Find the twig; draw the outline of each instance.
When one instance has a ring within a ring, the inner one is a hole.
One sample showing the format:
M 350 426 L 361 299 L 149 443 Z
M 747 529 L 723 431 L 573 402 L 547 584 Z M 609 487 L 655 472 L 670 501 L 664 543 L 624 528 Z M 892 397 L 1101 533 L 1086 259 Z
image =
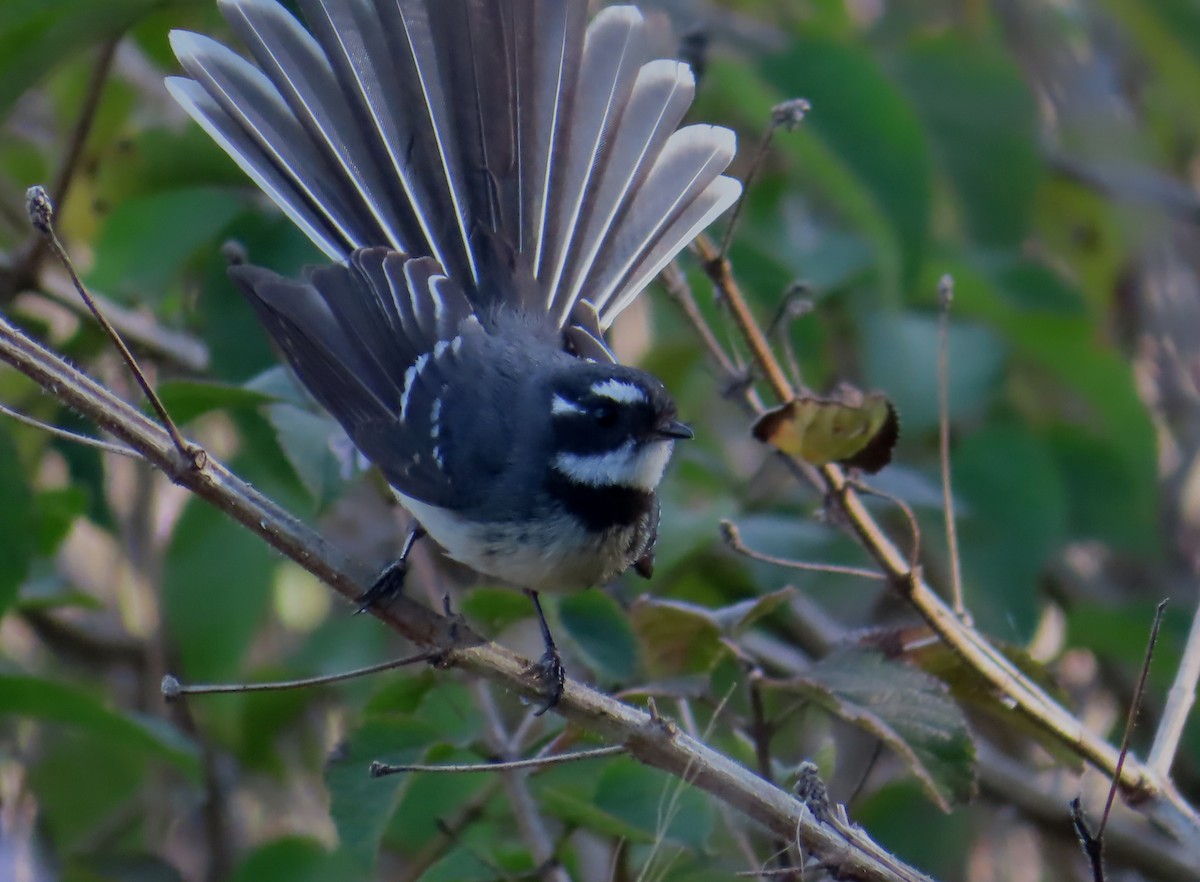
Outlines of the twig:
M 1008 757 L 983 740 L 977 742 L 978 749 L 977 766 L 982 792 L 997 804 L 1015 809 L 1049 835 L 1061 839 L 1078 839 L 1063 823 L 1062 805 L 1069 799 L 1065 789 L 1070 779 L 1056 772 L 1043 777 L 1036 769 Z M 1109 861 L 1138 870 L 1142 875 L 1174 882 L 1200 882 L 1200 863 L 1184 849 L 1151 826 L 1150 822 L 1139 816 L 1131 814 L 1127 816 L 1113 816 L 1105 835 L 1105 852 Z
M 59 239 L 54 226 L 54 205 L 45 189 L 35 185 L 27 191 L 27 206 L 31 222 L 37 230 L 45 236 L 53 252 L 63 265 L 84 302 L 122 357 L 168 433 L 180 456 L 198 469 L 202 466 L 204 451 L 197 447 L 189 446 L 180 433 L 119 334 L 108 321 L 87 292 L 77 274 L 70 257 Z
M 1147 762 L 1147 766 L 1156 773 L 1168 778 L 1185 727 L 1194 704 L 1200 675 L 1200 603 L 1198 603 L 1180 662 L 1171 686 Z
M 555 844 L 528 785 L 527 777 L 519 766 L 512 768 L 513 761 L 507 760 L 500 764 L 508 767 L 501 770 L 511 809 L 519 830 L 533 858 L 543 882 L 571 882 L 570 876 L 557 858 Z M 490 684 L 478 681 L 471 685 L 485 720 L 485 739 L 491 748 L 506 757 L 520 748 L 512 742 L 493 698 Z M 548 758 L 536 758 L 543 766 Z M 377 774 L 372 763 L 372 775 Z
M 768 334 L 777 336 L 789 368 L 792 380 L 798 388 L 803 388 L 802 374 L 789 331 L 791 323 L 812 312 L 814 303 L 808 296 L 810 292 L 807 283 L 797 281 L 786 290 L 779 308 L 767 327 Z
M 809 562 L 777 557 L 756 551 L 745 545 L 737 527 L 732 521 L 722 520 L 720 524 L 721 538 L 730 549 L 751 559 L 770 564 L 796 570 L 845 575 L 874 580 L 884 580 L 886 577 L 878 571 L 842 565 Z
M 727 255 L 750 188 L 765 159 L 771 142 L 777 129 L 782 127 L 791 132 L 797 128 L 811 108 L 809 102 L 802 98 L 796 98 L 781 103 L 772 108 L 771 121 L 760 142 L 743 179 L 743 190 L 731 213 L 718 254 L 722 259 Z
M 709 355 L 725 378 L 741 386 L 750 398 L 752 407 L 762 407 L 749 379 L 725 351 L 702 314 L 686 276 L 676 261 L 671 261 L 660 275 L 667 293 L 681 310 L 694 331 L 701 340 Z
M 170 674 L 162 677 L 161 692 L 165 699 L 171 700 L 184 695 L 196 695 L 280 691 L 326 685 L 358 678 L 422 662 L 435 662 L 441 655 L 436 649 L 362 668 L 330 675 L 290 680 L 259 683 L 186 685 Z
M 93 447 L 114 454 L 137 459 L 143 458 L 139 452 L 123 445 L 116 444 L 66 430 L 46 423 L 18 412 L 0 402 L 0 413 L 22 424 L 44 431 L 49 434 L 83 445 Z
M 1070 805 L 1072 826 L 1091 868 L 1093 882 L 1105 882 L 1103 839 L 1097 835 L 1093 835 L 1083 815 L 1080 797 L 1075 797 L 1070 801 Z
M 774 733 L 774 725 L 767 719 L 761 688 L 762 671 L 756 668 L 750 671 L 748 677 L 748 687 L 752 717 L 750 729 L 760 776 L 770 783 L 775 784 L 772 768 L 770 743 Z M 789 844 L 785 839 L 777 838 L 773 844 L 775 852 L 773 859 L 781 870 L 795 869 L 789 854 Z
M 627 754 L 627 749 L 622 745 L 615 745 L 563 754 L 536 757 L 520 760 L 500 761 L 488 763 L 431 765 L 425 764 L 395 765 L 378 762 L 372 762 L 369 770 L 372 777 L 380 777 L 401 773 L 464 773 L 514 771 L 528 769 L 538 769 L 548 766 L 588 760 L 604 757 Z
M 938 284 L 939 310 L 938 387 L 939 409 L 939 455 L 941 470 L 944 518 L 951 575 L 951 597 L 954 611 L 967 625 L 972 623 L 963 603 L 961 569 L 951 478 L 949 394 L 949 313 L 954 294 L 954 283 L 952 275 L 944 275 Z
M 1102 817 L 1096 836 L 1097 840 L 1102 840 L 1116 795 L 1121 774 L 1121 770 L 1128 757 L 1129 745 L 1144 695 L 1145 687 L 1160 629 L 1163 615 L 1167 603 L 1164 599 L 1157 606 L 1151 629 L 1143 663 L 1130 705 L 1117 763 L 1113 774 Z
M 189 371 L 200 373 L 209 369 L 210 356 L 207 346 L 195 336 L 185 331 L 164 327 L 148 311 L 127 308 L 94 291 L 88 291 L 93 301 L 113 326 L 132 347 L 152 353 L 159 361 L 168 361 Z M 53 302 L 79 314 L 89 313 L 87 305 L 81 301 L 67 273 L 48 269 L 42 270 L 35 290 Z
M 732 275 L 729 261 L 716 250 L 711 239 L 703 233 L 695 239 L 693 245 L 706 272 L 717 288 L 730 311 L 739 332 L 751 350 L 755 363 L 781 403 L 792 400 L 795 396 L 794 390 L 778 363 L 772 356 L 765 336 L 750 311 L 746 300 Z
M 905 501 L 900 498 L 854 480 L 848 483 L 857 493 L 882 499 L 896 506 L 905 517 L 908 525 L 911 539 L 911 544 L 907 561 L 908 565 L 907 572 L 899 575 L 906 584 L 918 570 L 921 551 L 921 535 L 919 523 L 914 511 Z

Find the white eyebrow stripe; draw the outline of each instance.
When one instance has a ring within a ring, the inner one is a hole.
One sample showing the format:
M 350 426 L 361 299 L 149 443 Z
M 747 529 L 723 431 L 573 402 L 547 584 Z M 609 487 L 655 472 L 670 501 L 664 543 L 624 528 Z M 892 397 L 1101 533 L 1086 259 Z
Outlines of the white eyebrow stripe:
M 573 414 L 587 414 L 586 409 L 574 402 L 556 393 L 552 401 L 551 412 L 556 415 Z
M 613 378 L 595 383 L 591 386 L 590 391 L 597 396 L 606 398 L 619 403 L 649 403 L 646 393 L 642 388 L 634 384 Z

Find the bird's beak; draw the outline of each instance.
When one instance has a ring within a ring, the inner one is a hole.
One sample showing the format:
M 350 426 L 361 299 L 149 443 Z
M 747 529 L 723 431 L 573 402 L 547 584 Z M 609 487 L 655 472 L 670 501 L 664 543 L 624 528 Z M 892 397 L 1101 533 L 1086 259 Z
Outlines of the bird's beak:
M 674 418 L 657 428 L 657 434 L 661 437 L 671 439 L 688 440 L 694 438 L 694 433 L 687 425 L 675 419 Z

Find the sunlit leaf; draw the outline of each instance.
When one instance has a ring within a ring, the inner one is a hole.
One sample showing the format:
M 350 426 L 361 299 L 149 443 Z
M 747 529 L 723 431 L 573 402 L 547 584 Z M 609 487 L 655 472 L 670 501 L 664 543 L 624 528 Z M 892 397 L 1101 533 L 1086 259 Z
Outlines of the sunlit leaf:
M 899 435 L 899 418 L 891 402 L 881 393 L 874 392 L 833 398 L 798 397 L 763 414 L 754 424 L 753 433 L 756 438 L 786 453 L 797 456 L 814 465 L 837 463 L 875 473 L 888 464 Z

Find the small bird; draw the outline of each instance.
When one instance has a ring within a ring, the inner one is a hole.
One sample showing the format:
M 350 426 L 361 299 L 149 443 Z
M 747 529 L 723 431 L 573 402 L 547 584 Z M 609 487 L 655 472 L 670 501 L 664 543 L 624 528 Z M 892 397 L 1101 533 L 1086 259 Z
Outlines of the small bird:
M 170 40 L 186 76 L 167 79 L 169 92 L 332 262 L 293 280 L 254 266 L 234 266 L 229 273 L 300 381 L 383 475 L 417 524 L 397 560 L 362 597 L 363 609 L 400 590 L 411 544 L 427 532 L 454 560 L 525 590 L 534 601 L 547 651 L 537 667 L 548 692 L 544 712 L 561 697 L 564 670 L 536 593 L 602 585 L 630 568 L 649 576 L 660 513 L 655 493 L 677 440 L 693 437 L 661 382 L 646 372 L 618 364 L 602 333 L 674 256 L 740 196 L 741 184 L 724 174 L 736 151 L 733 132 L 712 125 L 679 126 L 695 95 L 694 73 L 683 61 L 648 59 L 648 25 L 634 6 L 609 6 L 587 24 L 587 0 L 299 0 L 307 28 L 274 0 L 219 0 L 220 10 L 248 53 L 244 57 L 205 36 L 176 30 Z

